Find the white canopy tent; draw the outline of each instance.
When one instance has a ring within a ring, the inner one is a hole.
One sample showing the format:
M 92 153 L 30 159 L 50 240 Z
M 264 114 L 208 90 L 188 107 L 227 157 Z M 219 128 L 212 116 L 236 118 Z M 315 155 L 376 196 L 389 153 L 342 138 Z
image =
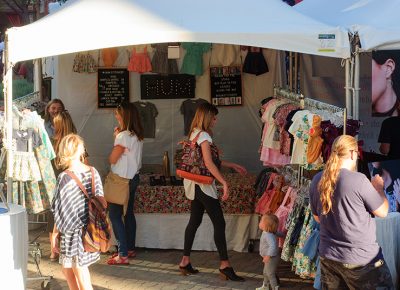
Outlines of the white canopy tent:
M 171 0 L 167 1 L 157 0 L 69 0 L 65 6 L 57 12 L 29 25 L 8 30 L 8 59 L 12 64 L 19 61 L 94 49 L 140 44 L 168 42 L 204 42 L 248 45 L 342 58 L 350 57 L 347 33 L 338 28 L 314 20 L 297 12 L 280 0 L 253 0 L 246 3 L 248 10 L 243 10 L 243 1 L 237 0 L 215 1 L 211 0 L 199 1 Z M 334 35 L 334 41 L 327 47 L 321 47 L 321 35 Z
M 54 13 L 32 24 L 7 30 L 5 46 L 6 52 L 6 119 L 7 123 L 6 136 L 7 149 L 11 148 L 12 136 L 12 66 L 20 61 L 95 49 L 141 44 L 169 42 L 204 42 L 247 45 L 339 58 L 350 58 L 350 50 L 347 32 L 339 28 L 319 22 L 299 13 L 280 0 L 252 0 L 245 3 L 239 0 L 203 1 L 169 0 L 171 1 L 153 0 L 69 0 L 66 5 Z M 7 153 L 7 165 L 11 167 L 13 155 Z M 251 9 L 243 9 L 244 4 Z
M 361 51 L 400 49 L 400 23 L 398 20 L 398 14 L 400 10 L 400 0 L 338 0 L 334 1 L 324 0 L 306 0 L 294 6 L 294 9 L 299 12 L 329 25 L 338 26 L 343 28 L 354 34 L 357 33 L 359 36 L 361 44 Z

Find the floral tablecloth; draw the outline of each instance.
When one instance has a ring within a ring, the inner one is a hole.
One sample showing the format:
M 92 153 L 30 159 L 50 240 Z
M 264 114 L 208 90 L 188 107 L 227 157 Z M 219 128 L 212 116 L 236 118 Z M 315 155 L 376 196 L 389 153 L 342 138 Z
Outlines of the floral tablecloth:
M 135 213 L 172 213 L 177 214 L 190 212 L 190 201 L 186 198 L 183 186 L 150 186 L 148 182 L 148 176 L 141 176 L 141 183 L 137 189 L 135 201 Z M 221 203 L 224 213 L 231 214 L 250 214 L 254 213 L 256 198 L 254 187 L 255 177 L 254 175 L 249 175 L 243 176 L 234 173 L 224 174 L 224 175 L 230 186 L 230 195 L 227 201 Z M 222 187 L 218 186 L 218 191 L 222 196 Z

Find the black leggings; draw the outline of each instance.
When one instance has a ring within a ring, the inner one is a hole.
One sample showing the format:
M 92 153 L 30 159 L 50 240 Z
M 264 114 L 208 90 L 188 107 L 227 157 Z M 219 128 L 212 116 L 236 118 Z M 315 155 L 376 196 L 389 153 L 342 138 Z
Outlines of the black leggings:
M 220 203 L 218 199 L 215 199 L 203 193 L 197 184 L 195 187 L 195 197 L 191 204 L 191 212 L 190 219 L 185 231 L 184 250 L 184 256 L 189 256 L 192 248 L 196 232 L 202 221 L 203 216 L 205 210 L 206 210 L 213 224 L 214 230 L 214 240 L 221 260 L 228 260 L 227 246 L 225 232 L 225 221 Z

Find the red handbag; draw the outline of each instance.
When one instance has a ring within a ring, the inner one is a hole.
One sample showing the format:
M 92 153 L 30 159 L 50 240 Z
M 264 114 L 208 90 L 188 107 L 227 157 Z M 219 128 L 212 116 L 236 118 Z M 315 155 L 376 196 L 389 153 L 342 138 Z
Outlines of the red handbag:
M 186 140 L 182 142 L 182 148 L 181 152 L 177 152 L 178 156 L 175 157 L 177 163 L 176 166 L 176 174 L 182 178 L 183 178 L 204 184 L 211 184 L 214 180 L 214 178 L 210 171 L 206 167 L 203 159 L 201 147 L 196 143 L 202 131 L 200 131 L 193 140 Z M 219 168 L 221 164 L 219 157 L 218 149 L 215 144 L 211 143 L 210 145 L 212 158 L 215 165 Z

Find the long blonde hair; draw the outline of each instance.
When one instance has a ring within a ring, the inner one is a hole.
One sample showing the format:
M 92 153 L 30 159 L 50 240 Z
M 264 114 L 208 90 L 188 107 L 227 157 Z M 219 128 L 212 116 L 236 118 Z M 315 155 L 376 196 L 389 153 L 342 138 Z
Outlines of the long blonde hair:
M 327 162 L 320 181 L 318 185 L 318 189 L 320 193 L 320 198 L 322 206 L 322 214 L 325 215 L 329 213 L 332 209 L 332 200 L 333 194 L 335 189 L 338 176 L 342 165 L 343 159 L 349 158 L 350 154 L 350 150 L 358 151 L 358 146 L 357 141 L 354 137 L 347 135 L 343 135 L 336 138 L 333 143 L 331 154 Z
M 58 154 L 59 146 L 62 139 L 64 137 L 69 134 L 73 133 L 77 133 L 77 132 L 76 128 L 68 111 L 62 111 L 55 116 L 53 121 L 54 125 L 54 132 L 53 141 L 54 149 L 57 156 Z
M 188 136 L 190 137 L 192 132 L 196 128 L 200 129 L 201 131 L 205 131 L 210 134 L 212 133 L 210 129 L 210 126 L 213 119 L 218 113 L 218 109 L 213 105 L 207 102 L 203 103 L 198 106 L 190 128 Z
M 72 161 L 75 160 L 79 159 L 80 161 L 81 156 L 84 152 L 84 142 L 82 138 L 76 134 L 69 134 L 62 138 L 62 139 L 59 145 L 58 156 L 58 164 L 57 164 L 59 167 L 64 169 L 69 167 Z

